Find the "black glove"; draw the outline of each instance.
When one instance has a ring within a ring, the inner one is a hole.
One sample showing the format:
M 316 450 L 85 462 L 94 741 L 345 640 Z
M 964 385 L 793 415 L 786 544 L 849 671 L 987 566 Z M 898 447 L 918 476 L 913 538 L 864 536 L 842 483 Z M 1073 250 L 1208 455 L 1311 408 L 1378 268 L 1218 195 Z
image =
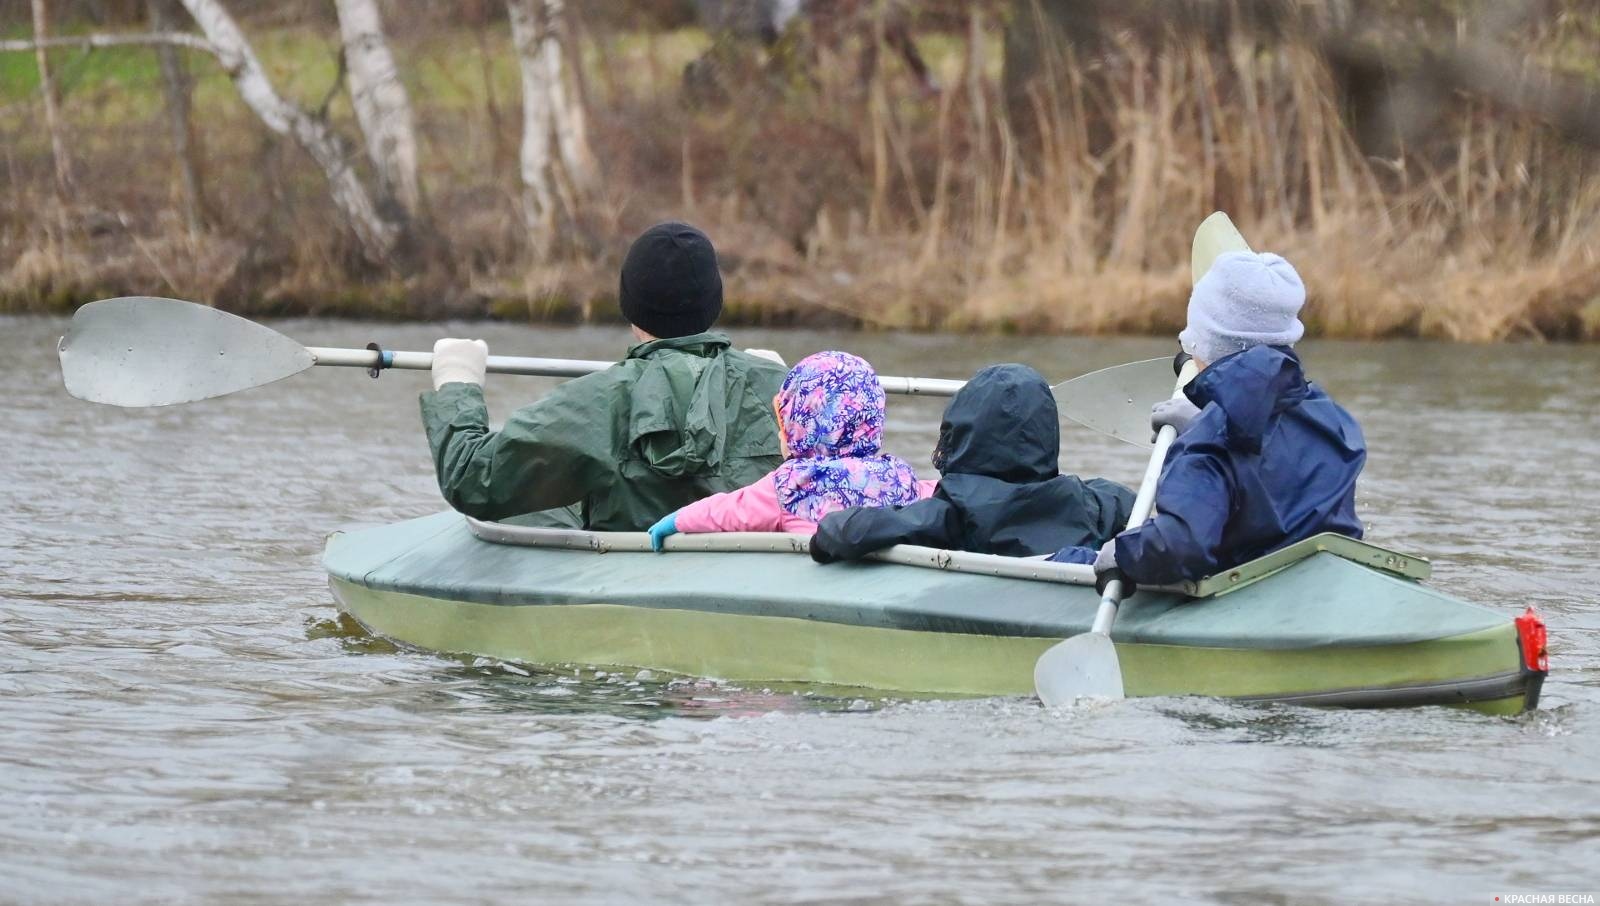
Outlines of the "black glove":
M 1181 348 L 1173 358 L 1173 371 L 1175 377 L 1180 375 L 1185 364 L 1191 360 L 1193 357 Z
M 1116 563 L 1115 540 L 1114 538 L 1105 543 L 1100 550 L 1093 565 L 1095 572 L 1095 591 L 1103 597 L 1108 583 L 1113 580 L 1121 580 L 1122 598 L 1131 597 L 1137 590 L 1135 583 L 1126 577 Z
M 1121 598 L 1125 599 L 1134 595 L 1137 591 L 1137 584 L 1126 577 L 1120 569 L 1115 568 L 1102 572 L 1096 573 L 1096 593 L 1103 597 L 1107 586 L 1113 579 L 1121 581 Z
M 824 564 L 836 562 L 838 558 L 831 556 L 819 546 L 817 539 L 817 535 L 813 534 L 809 542 L 808 549 L 811 557 L 815 562 Z

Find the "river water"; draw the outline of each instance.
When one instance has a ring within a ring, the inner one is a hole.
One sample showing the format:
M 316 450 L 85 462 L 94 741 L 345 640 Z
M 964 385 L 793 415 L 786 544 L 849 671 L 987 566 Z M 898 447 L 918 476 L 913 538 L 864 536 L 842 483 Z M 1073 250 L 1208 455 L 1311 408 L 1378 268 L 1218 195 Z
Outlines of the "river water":
M 1539 712 L 1505 719 L 1446 709 L 1347 712 L 1193 699 L 1141 700 L 1053 713 L 1024 698 L 928 702 L 554 671 L 397 648 L 339 620 L 318 564 L 323 535 L 339 525 L 393 521 L 441 509 L 415 407 L 425 375 L 322 369 L 249 393 L 166 410 L 126 411 L 74 402 L 62 392 L 53 349 L 64 321 L 0 318 L 0 355 L 9 376 L 0 416 L 0 902 L 472 902 L 945 903 L 1145 901 L 1491 903 L 1496 893 L 1600 892 L 1600 357 L 1595 347 L 1304 343 L 1309 370 L 1364 423 L 1372 453 L 1359 498 L 1374 541 L 1435 556 L 1437 586 L 1512 613 L 1532 603 L 1550 623 L 1552 671 Z M 961 377 L 991 361 L 1026 360 L 1054 380 L 1170 350 L 1151 339 L 1029 339 L 738 331 L 738 340 L 796 357 L 823 347 L 849 347 L 890 373 Z M 378 325 L 300 321 L 274 325 L 307 344 L 426 349 L 440 333 L 483 335 L 497 352 L 605 359 L 621 352 L 622 331 L 483 325 Z M 1064 467 L 1134 483 L 1143 467 L 1139 450 L 1067 429 Z M 941 402 L 891 399 L 890 447 L 926 464 Z M 490 377 L 490 405 L 497 418 L 551 385 L 539 379 Z

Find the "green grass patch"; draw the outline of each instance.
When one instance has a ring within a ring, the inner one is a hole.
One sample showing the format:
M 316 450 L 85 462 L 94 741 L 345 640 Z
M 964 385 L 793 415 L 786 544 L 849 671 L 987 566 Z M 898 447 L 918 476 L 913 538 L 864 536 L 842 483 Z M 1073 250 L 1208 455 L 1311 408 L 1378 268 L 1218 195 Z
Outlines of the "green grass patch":
M 520 109 L 520 75 L 508 28 L 501 25 L 479 34 L 464 29 L 437 33 L 420 42 L 392 44 L 402 76 L 418 110 L 480 109 L 487 103 L 491 89 L 499 106 L 513 112 Z M 67 119 L 104 127 L 158 115 L 163 104 L 160 68 L 154 47 L 121 47 L 101 49 L 58 48 L 49 52 L 52 71 Z M 662 79 L 675 82 L 683 67 L 709 45 L 709 37 L 696 29 L 657 34 L 618 33 L 585 42 L 581 54 L 591 89 L 645 95 L 659 93 Z M 247 34 L 277 93 L 307 109 L 319 109 L 338 79 L 339 37 L 334 30 L 295 28 L 251 31 Z M 194 83 L 193 107 L 199 116 L 236 110 L 241 103 L 233 86 L 209 53 L 179 48 Z M 0 107 L 28 115 L 38 95 L 38 74 L 33 53 L 0 53 Z M 348 95 L 340 90 L 329 105 L 331 117 L 350 115 Z M 17 40 L 30 37 L 28 30 L 13 29 L 0 34 Z

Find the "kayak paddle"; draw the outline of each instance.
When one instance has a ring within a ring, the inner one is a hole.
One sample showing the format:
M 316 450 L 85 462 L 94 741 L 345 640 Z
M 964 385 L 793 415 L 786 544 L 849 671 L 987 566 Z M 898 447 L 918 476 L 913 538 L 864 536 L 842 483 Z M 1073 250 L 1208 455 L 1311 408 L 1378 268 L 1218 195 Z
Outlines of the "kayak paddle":
M 165 406 L 208 399 L 272 383 L 318 365 L 367 368 L 374 376 L 383 369 L 429 370 L 433 353 L 383 350 L 371 345 L 366 349 L 306 347 L 268 327 L 204 305 L 156 297 L 124 297 L 90 303 L 78 308 L 58 346 L 64 382 L 69 394 L 82 400 L 132 408 Z M 615 361 L 489 356 L 486 368 L 491 373 L 575 378 L 612 367 Z M 950 380 L 886 376 L 879 378 L 887 392 L 951 397 L 965 382 Z
M 1082 697 L 1121 699 L 1125 694 L 1120 662 L 1110 633 L 1121 604 L 1123 581 L 1112 579 L 1106 586 L 1091 629 L 1052 646 L 1036 662 L 1034 676 L 1036 693 L 1046 706 L 1065 704 Z M 1228 251 L 1249 251 L 1249 246 L 1224 212 L 1218 211 L 1206 218 L 1197 230 L 1192 248 L 1192 279 L 1198 283 L 1218 255 Z M 1166 454 L 1178 432 L 1170 424 L 1159 431 L 1131 512 L 1127 528 L 1141 526 L 1150 516 Z M 1171 397 L 1176 398 L 1199 371 L 1192 361 L 1186 361 L 1181 370 Z M 1144 428 L 1148 430 L 1149 414 L 1146 410 Z
M 432 353 L 387 350 L 307 347 L 265 326 L 207 306 L 158 297 L 124 297 L 88 303 L 77 310 L 57 349 L 68 394 L 83 400 L 131 408 L 166 406 L 212 398 L 272 383 L 318 365 L 367 368 L 373 376 L 387 368 L 430 370 Z M 1105 369 L 1064 382 L 1054 388 L 1065 415 L 1098 431 L 1139 443 L 1137 428 L 1146 426 L 1148 407 L 1164 394 L 1168 359 L 1154 359 Z M 486 369 L 492 373 L 574 378 L 612 367 L 613 361 L 489 356 Z M 952 397 L 966 382 L 934 378 L 879 376 L 887 393 Z
M 1152 405 L 1170 395 L 1172 373 L 1170 356 L 1112 366 L 1071 379 L 1053 387 L 1059 411 L 1067 418 L 1085 427 L 1127 443 L 1142 446 L 1150 444 L 1150 411 Z

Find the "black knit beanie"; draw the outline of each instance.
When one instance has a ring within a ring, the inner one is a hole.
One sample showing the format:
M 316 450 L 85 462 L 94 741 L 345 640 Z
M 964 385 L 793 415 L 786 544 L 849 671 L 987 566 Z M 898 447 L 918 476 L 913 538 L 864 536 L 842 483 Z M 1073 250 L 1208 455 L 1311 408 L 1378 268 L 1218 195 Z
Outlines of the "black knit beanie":
M 632 243 L 621 269 L 619 292 L 619 302 L 622 313 L 629 322 L 658 338 L 672 338 L 692 335 L 709 329 L 719 317 L 723 301 L 723 289 L 714 249 L 708 237 L 698 229 L 681 222 L 664 222 L 649 228 Z

